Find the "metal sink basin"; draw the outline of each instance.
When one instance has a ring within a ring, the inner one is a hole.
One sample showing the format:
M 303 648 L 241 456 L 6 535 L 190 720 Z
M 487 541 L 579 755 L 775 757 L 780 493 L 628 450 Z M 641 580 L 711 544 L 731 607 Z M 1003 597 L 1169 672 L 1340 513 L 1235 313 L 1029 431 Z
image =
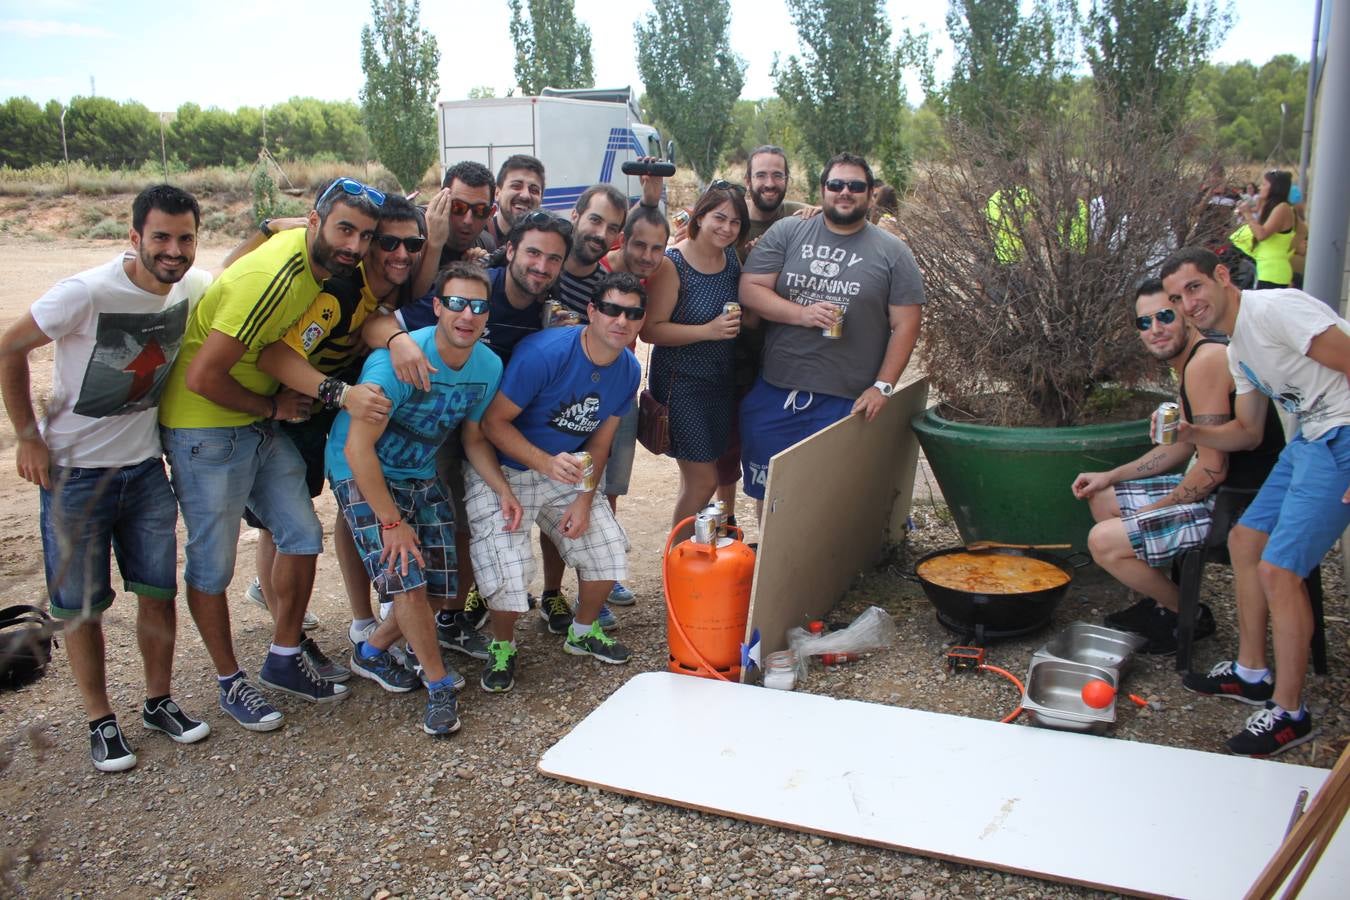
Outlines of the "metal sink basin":
M 1084 685 L 1093 680 L 1104 680 L 1114 688 L 1118 688 L 1118 676 L 1111 669 L 1045 656 L 1034 656 L 1028 673 L 1023 700 L 1023 708 L 1036 724 L 1057 729 L 1099 734 L 1104 732 L 1115 720 L 1115 700 L 1102 709 L 1095 709 L 1084 703 L 1081 694 Z
M 1136 651 L 1146 643 L 1146 639 L 1140 635 L 1083 622 L 1074 622 L 1063 629 L 1037 651 L 1037 656 L 1045 656 L 1114 670 L 1118 678 L 1126 673 Z

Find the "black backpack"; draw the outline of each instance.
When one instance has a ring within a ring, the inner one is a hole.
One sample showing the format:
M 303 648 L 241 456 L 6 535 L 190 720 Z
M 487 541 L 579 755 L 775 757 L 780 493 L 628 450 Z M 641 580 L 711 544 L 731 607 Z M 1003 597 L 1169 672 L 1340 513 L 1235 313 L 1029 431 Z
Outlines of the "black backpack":
M 29 605 L 14 605 L 0 610 L 0 688 L 13 689 L 32 682 L 43 675 L 50 660 L 55 633 L 62 629 L 62 624 L 40 609 Z

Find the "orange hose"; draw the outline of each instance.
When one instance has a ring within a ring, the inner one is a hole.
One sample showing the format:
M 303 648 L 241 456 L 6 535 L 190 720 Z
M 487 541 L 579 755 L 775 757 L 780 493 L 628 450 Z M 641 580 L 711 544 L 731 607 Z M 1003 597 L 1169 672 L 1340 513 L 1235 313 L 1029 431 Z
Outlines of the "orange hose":
M 987 664 L 979 664 L 978 669 L 984 671 L 989 671 L 1003 676 L 1013 683 L 1017 688 L 1019 692 L 1019 698 L 1024 692 L 1024 687 L 1021 681 L 1011 673 L 1006 670 L 999 667 Z M 1019 704 L 1010 714 L 1001 719 L 1001 723 L 1009 723 L 1016 719 L 1019 714 L 1023 711 L 1023 707 Z
M 663 596 L 666 602 L 670 622 L 674 625 L 677 632 L 687 645 L 701 667 L 714 677 L 730 683 L 730 679 L 718 671 L 707 661 L 687 634 L 675 613 L 668 591 L 669 580 L 668 571 L 669 554 L 675 538 L 682 528 L 694 521 L 695 517 L 691 516 L 678 523 L 672 528 L 662 553 Z

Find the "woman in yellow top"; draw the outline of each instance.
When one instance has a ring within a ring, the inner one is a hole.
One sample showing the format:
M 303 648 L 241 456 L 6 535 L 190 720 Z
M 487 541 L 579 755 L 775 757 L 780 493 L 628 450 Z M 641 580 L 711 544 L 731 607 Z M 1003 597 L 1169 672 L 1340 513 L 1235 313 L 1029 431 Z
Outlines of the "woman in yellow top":
M 1288 201 L 1291 184 L 1291 173 L 1281 170 L 1266 171 L 1254 204 L 1240 206 L 1240 215 L 1250 230 L 1254 245 L 1250 255 L 1255 259 L 1257 268 L 1257 289 L 1289 287 L 1292 279 L 1292 266 L 1291 261 L 1295 231 L 1295 215 Z

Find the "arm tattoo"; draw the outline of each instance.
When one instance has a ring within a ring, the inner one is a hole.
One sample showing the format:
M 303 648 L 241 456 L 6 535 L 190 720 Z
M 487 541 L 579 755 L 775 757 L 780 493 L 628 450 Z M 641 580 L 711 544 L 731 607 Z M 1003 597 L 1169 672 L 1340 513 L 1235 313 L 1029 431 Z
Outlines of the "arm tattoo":
M 1193 416 L 1192 421 L 1192 425 L 1211 426 L 1217 426 L 1222 425 L 1232 420 L 1232 416 L 1225 414 L 1207 414 Z

